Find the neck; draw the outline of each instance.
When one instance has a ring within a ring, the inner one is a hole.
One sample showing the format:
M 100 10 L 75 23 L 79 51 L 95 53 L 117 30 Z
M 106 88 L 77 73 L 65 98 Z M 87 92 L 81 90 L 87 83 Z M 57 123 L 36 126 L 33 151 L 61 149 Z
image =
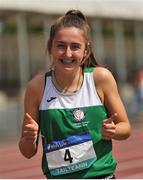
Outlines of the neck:
M 73 93 L 79 90 L 80 89 L 83 82 L 83 80 L 82 69 L 80 69 L 76 74 L 72 75 L 59 76 L 57 72 L 58 71 L 53 71 L 52 79 L 55 86 L 60 92 L 67 93 Z

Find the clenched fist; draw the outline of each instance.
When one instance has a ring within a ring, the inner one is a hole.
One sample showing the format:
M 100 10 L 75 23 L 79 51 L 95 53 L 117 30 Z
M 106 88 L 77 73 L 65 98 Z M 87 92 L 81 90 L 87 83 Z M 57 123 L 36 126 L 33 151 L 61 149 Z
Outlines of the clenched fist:
M 112 140 L 110 139 L 114 138 L 116 130 L 116 124 L 113 122 L 115 121 L 117 117 L 117 113 L 114 113 L 111 117 L 103 121 L 102 128 L 102 138 L 106 140 Z

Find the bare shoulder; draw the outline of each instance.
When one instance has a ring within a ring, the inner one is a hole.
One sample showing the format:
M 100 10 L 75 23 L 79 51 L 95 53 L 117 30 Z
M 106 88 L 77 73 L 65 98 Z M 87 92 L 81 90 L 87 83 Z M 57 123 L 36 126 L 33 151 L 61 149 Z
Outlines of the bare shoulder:
M 39 73 L 32 78 L 27 84 L 26 89 L 26 93 L 30 95 L 33 95 L 38 98 L 39 101 L 43 93 L 44 88 L 44 84 L 45 72 L 41 72 Z
M 44 80 L 44 72 L 40 73 L 39 73 L 36 75 L 28 82 L 27 87 L 28 88 L 33 88 L 33 90 L 39 89 L 41 86 L 39 85 L 42 85 Z
M 96 67 L 94 71 L 94 77 L 95 81 L 97 84 L 100 83 L 104 83 L 115 82 L 115 80 L 113 76 L 111 71 L 106 68 L 102 67 Z

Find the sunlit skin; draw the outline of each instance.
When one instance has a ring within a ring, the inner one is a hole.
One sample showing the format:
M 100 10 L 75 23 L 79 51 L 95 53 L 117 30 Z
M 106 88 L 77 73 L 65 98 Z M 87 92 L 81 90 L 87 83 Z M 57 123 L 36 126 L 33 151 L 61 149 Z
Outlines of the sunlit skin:
M 53 40 L 52 45 L 49 49 L 49 52 L 52 58 L 54 69 L 55 74 L 52 74 L 52 81 L 59 91 L 66 93 L 69 92 L 73 92 L 80 89 L 82 85 L 83 79 L 83 74 L 82 70 L 81 65 L 86 58 L 87 52 L 86 47 L 86 43 L 83 31 L 75 27 L 63 27 L 58 30 Z M 94 73 L 94 79 L 97 91 L 100 98 L 102 102 L 105 106 L 108 112 L 109 118 L 103 121 L 101 132 L 102 138 L 106 140 L 114 139 L 119 140 L 127 139 L 130 135 L 130 126 L 128 118 L 124 107 L 118 92 L 117 85 L 115 80 L 111 72 L 107 69 L 103 67 L 96 67 Z M 34 77 L 28 84 L 26 90 L 24 102 L 24 111 L 25 115 L 23 124 L 22 133 L 21 139 L 19 145 L 21 152 L 25 157 L 30 158 L 37 152 L 37 148 L 36 141 L 38 134 L 39 124 L 38 126 L 39 110 L 39 105 L 40 105 L 44 90 L 44 82 L 45 72 L 44 72 Z M 58 81 L 59 85 L 57 83 L 55 79 L 55 75 Z
M 69 78 L 73 78 L 73 76 L 75 76 L 79 73 L 80 73 L 81 68 L 80 64 L 81 64 L 85 56 L 86 56 L 85 41 L 83 34 L 83 31 L 77 28 L 73 27 L 68 27 L 64 28 L 61 28 L 56 34 L 50 51 L 49 52 L 52 56 L 54 65 L 56 70 L 56 74 L 59 79 L 65 75 L 69 77 Z

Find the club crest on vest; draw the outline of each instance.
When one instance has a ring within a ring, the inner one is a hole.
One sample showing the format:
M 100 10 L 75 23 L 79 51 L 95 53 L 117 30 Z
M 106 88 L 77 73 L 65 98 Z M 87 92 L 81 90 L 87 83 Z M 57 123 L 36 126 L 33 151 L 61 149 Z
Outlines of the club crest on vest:
M 85 117 L 85 115 L 84 111 L 78 108 L 79 109 L 75 109 L 73 112 L 73 117 L 76 122 L 78 122 L 82 121 Z

